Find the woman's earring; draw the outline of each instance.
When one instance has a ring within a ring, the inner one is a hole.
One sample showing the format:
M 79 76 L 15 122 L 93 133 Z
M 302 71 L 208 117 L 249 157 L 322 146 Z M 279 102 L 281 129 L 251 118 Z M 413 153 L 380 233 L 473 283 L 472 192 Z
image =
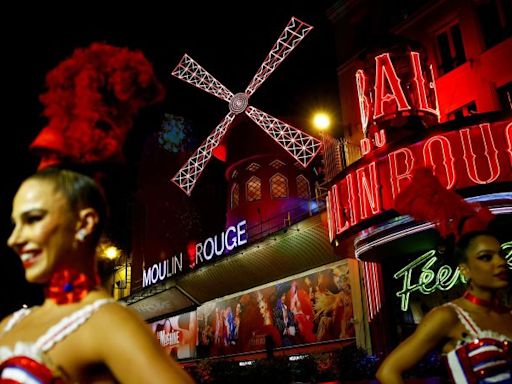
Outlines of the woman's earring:
M 81 229 L 76 233 L 76 237 L 78 241 L 83 242 L 85 240 L 86 234 L 85 230 L 83 229 Z

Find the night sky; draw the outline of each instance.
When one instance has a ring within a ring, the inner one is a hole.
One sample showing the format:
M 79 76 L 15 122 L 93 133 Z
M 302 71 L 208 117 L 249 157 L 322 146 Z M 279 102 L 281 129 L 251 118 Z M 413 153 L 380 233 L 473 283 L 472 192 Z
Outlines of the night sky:
M 4 245 L 11 228 L 10 219 L 11 200 L 20 181 L 36 169 L 38 159 L 28 151 L 28 146 L 47 121 L 41 115 L 43 109 L 38 97 L 45 91 L 44 80 L 46 73 L 71 54 L 75 48 L 87 46 L 96 41 L 133 49 L 140 49 L 154 66 L 157 76 L 167 90 L 165 102 L 141 114 L 125 148 L 127 173 L 141 157 L 142 145 L 146 138 L 158 130 L 164 112 L 182 116 L 191 122 L 195 137 L 202 141 L 229 110 L 227 103 L 171 76 L 171 72 L 184 53 L 188 54 L 234 93 L 244 90 L 291 17 L 295 16 L 315 27 L 267 80 L 263 83 L 250 100 L 250 104 L 276 117 L 293 116 L 296 120 L 307 121 L 315 108 L 327 108 L 335 111 L 338 107 L 335 56 L 332 29 L 325 12 L 334 1 L 284 1 L 243 2 L 243 9 L 221 2 L 187 2 L 179 6 L 174 0 L 164 7 L 161 1 L 138 2 L 137 6 L 123 3 L 102 2 L 68 3 L 58 9 L 49 9 L 39 5 L 16 4 L 17 9 L 2 14 L 14 28 L 2 25 L 3 46 L 2 65 L 3 133 L 2 168 L 3 180 L 0 186 L 0 269 L 2 276 L 0 288 L 0 316 L 25 302 L 34 303 L 40 299 L 39 290 L 24 283 L 22 269 L 17 257 Z M 207 178 L 209 183 L 223 183 L 222 164 L 212 164 L 213 159 L 203 173 L 213 172 Z M 162 165 L 161 172 L 168 172 L 171 178 L 177 170 L 177 164 Z M 200 197 L 204 183 L 198 185 L 195 192 Z M 299 127 L 307 132 L 310 127 Z

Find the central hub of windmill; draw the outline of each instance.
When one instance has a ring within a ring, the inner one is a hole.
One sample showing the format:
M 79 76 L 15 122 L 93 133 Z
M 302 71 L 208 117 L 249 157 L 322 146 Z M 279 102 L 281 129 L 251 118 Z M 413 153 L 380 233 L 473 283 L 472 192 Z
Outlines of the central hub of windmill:
M 244 112 L 248 105 L 248 102 L 249 98 L 247 94 L 243 93 L 236 93 L 229 102 L 229 107 L 230 111 L 236 114 L 240 114 L 240 113 Z

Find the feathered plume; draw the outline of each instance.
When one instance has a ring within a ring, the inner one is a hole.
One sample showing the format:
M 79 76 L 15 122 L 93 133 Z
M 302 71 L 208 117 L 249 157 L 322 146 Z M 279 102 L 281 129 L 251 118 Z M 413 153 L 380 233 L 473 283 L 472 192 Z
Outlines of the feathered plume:
M 158 102 L 164 98 L 164 89 L 155 77 L 152 65 L 147 61 L 142 52 L 116 47 L 102 43 L 93 43 L 89 48 L 76 49 L 71 57 L 63 61 L 47 74 L 46 80 L 48 91 L 39 98 L 45 107 L 44 114 L 49 121 L 29 147 L 42 155 L 39 169 L 65 161 L 77 164 L 85 164 L 109 160 L 122 159 L 122 148 L 127 134 L 133 125 L 133 118 L 142 107 Z
M 488 208 L 477 204 L 470 204 L 454 191 L 446 189 L 434 175 L 430 168 L 422 167 L 416 170 L 410 182 L 404 190 L 400 192 L 395 201 L 395 210 L 401 214 L 407 214 L 419 221 L 430 221 L 434 223 L 442 236 L 445 237 L 452 235 L 457 239 L 464 234 L 473 231 L 485 230 L 489 224 L 495 217 Z

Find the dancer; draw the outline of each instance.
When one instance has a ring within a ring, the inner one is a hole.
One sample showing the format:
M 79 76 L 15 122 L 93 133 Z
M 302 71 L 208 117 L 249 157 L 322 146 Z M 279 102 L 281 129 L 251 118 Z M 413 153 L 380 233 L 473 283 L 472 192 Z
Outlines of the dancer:
M 45 285 L 45 300 L 41 306 L 21 309 L 0 322 L 0 383 L 85 383 L 111 381 L 126 383 L 193 383 L 185 371 L 164 352 L 148 326 L 133 310 L 115 302 L 98 284 L 95 250 L 105 221 L 106 211 L 104 200 L 99 188 L 91 178 L 72 171 L 47 168 L 27 178 L 20 186 L 13 201 L 12 218 L 15 226 L 7 244 L 21 257 L 28 282 Z
M 454 383 L 512 383 L 511 345 L 512 341 L 512 316 L 510 308 L 505 307 L 498 301 L 498 292 L 508 287 L 510 274 L 498 240 L 487 228 L 493 217 L 487 208 L 471 206 L 455 193 L 445 190 L 429 169 L 421 169 L 415 173 L 410 185 L 398 198 L 397 210 L 423 220 L 441 219 L 438 224 L 442 235 L 455 234 L 457 238 L 456 256 L 460 270 L 468 284 L 466 292 L 460 297 L 448 303 L 435 308 L 424 317 L 414 333 L 397 347 L 382 363 L 377 373 L 377 378 L 383 383 L 403 383 L 401 375 L 416 364 L 430 351 L 437 347 L 441 347 Z M 430 207 L 435 207 L 436 212 L 424 205 L 427 201 Z

